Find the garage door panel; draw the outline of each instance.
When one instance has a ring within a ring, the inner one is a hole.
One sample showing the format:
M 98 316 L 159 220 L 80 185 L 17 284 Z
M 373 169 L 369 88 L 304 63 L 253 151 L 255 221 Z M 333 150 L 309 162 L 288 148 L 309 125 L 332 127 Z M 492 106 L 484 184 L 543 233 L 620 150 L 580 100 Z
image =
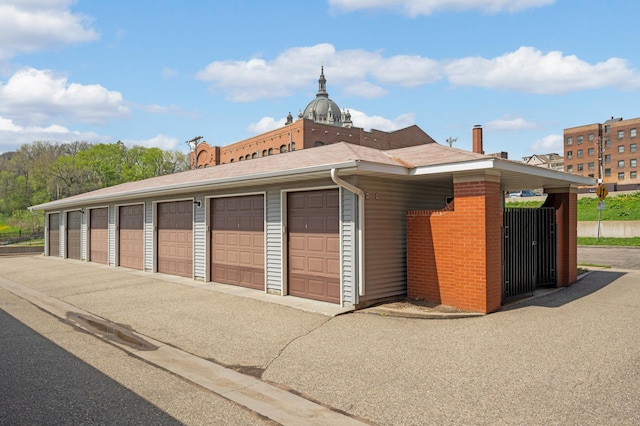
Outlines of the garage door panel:
M 336 303 L 340 303 L 339 214 L 339 191 L 334 189 L 295 193 L 290 193 L 288 197 L 288 274 L 289 294 L 302 297 Z
M 49 215 L 48 241 L 49 249 L 49 256 L 54 256 L 58 257 L 60 255 L 59 251 L 60 243 L 59 235 L 60 217 L 59 213 Z
M 157 263 L 157 268 L 158 272 L 181 276 L 189 277 L 193 277 L 193 202 L 189 200 L 161 203 L 157 204 L 158 222 L 157 239 L 158 243 L 157 252 L 158 252 Z
M 67 238 L 66 242 L 67 248 L 67 257 L 72 259 L 81 260 L 81 231 L 82 213 L 78 211 L 67 212 Z
M 120 206 L 118 210 L 118 265 L 124 267 L 141 270 L 143 269 L 144 247 L 144 206 L 141 204 Z
M 97 263 L 108 264 L 108 208 L 90 209 L 90 231 L 89 235 L 90 239 L 90 247 L 89 260 Z
M 259 289 L 264 289 L 264 195 L 255 195 L 247 196 L 212 199 L 212 203 L 210 223 L 212 224 L 211 253 L 216 253 L 212 258 L 212 263 L 211 267 L 213 280 L 224 283 Z

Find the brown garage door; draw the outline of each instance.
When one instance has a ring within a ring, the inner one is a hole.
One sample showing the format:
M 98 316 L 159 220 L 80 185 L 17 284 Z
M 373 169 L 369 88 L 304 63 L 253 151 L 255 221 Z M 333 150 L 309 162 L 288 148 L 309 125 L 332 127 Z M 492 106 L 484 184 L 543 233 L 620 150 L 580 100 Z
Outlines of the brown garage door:
M 212 281 L 264 290 L 265 283 L 264 276 L 264 199 L 263 195 L 249 196 L 213 199 L 211 205 L 211 273 Z
M 108 264 L 108 208 L 90 209 L 90 254 L 89 259 L 90 261 L 104 264 Z
M 67 249 L 67 258 L 81 260 L 81 229 L 82 213 L 78 211 L 67 212 L 67 227 L 66 225 L 67 237 L 66 241 Z
M 289 294 L 296 296 L 335 303 L 340 303 L 339 201 L 339 191 L 333 189 L 288 194 L 288 282 Z
M 193 219 L 193 201 L 181 201 L 175 202 L 158 203 L 157 207 L 158 219 L 157 234 L 158 248 L 157 261 L 157 268 L 158 272 L 188 277 L 192 277 L 193 273 L 193 233 L 192 229 Z
M 48 250 L 49 256 L 59 256 L 59 248 L 60 242 L 59 235 L 60 215 L 59 213 L 49 214 L 48 240 Z
M 118 265 L 124 267 L 141 270 L 143 269 L 144 237 L 144 212 L 142 203 L 137 205 L 120 206 L 118 212 L 119 216 L 118 245 Z

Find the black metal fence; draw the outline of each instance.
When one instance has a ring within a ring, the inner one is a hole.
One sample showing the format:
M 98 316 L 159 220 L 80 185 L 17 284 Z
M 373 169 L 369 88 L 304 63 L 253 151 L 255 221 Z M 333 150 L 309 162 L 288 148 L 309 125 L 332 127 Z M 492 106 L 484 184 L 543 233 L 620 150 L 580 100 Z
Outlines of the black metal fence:
M 4 232 L 0 233 L 0 246 L 22 242 L 24 243 L 29 242 L 33 240 L 35 245 L 41 245 L 42 243 L 40 240 L 45 237 L 43 231 L 33 231 L 29 232 L 21 231 L 15 232 Z
M 503 239 L 503 300 L 518 296 L 533 294 L 537 286 L 550 286 L 556 284 L 557 242 L 555 216 L 555 210 L 551 208 L 506 208 L 504 214 Z

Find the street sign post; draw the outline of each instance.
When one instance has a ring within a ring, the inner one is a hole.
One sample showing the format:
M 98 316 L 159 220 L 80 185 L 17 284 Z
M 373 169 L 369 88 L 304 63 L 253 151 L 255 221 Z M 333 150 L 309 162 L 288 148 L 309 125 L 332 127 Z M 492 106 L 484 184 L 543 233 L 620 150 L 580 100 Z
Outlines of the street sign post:
M 598 217 L 597 240 L 599 240 L 601 223 L 601 212 L 605 209 L 605 205 L 604 201 L 608 194 L 608 192 L 604 184 L 600 184 L 596 191 L 596 194 L 599 200 L 600 200 L 597 205 L 598 213 Z

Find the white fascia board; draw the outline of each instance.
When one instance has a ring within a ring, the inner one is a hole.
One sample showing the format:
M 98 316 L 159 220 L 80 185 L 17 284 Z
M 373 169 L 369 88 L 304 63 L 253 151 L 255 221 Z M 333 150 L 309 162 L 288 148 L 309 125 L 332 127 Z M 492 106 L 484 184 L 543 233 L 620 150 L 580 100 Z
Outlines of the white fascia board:
M 517 173 L 525 175 L 532 175 L 540 178 L 566 182 L 567 184 L 582 185 L 592 185 L 596 182 L 594 178 L 580 176 L 559 171 L 503 160 L 492 158 L 464 162 L 443 164 L 428 166 L 420 166 L 415 168 L 410 171 L 410 175 L 429 175 L 446 174 L 459 172 L 482 171 L 490 170 Z
M 495 161 L 495 169 L 501 171 L 507 171 L 517 173 L 532 175 L 545 179 L 561 180 L 576 185 L 592 185 L 596 182 L 595 178 L 581 176 L 531 165 L 517 163 L 510 161 Z
M 362 172 L 397 175 L 409 176 L 411 170 L 406 167 L 401 165 L 383 164 L 379 163 L 363 161 L 358 161 L 357 171 Z
M 307 176 L 317 174 L 321 177 L 329 177 L 323 176 L 323 172 L 329 172 L 333 169 L 346 170 L 358 170 L 358 161 L 351 160 L 346 162 L 321 165 L 281 171 L 277 171 L 199 181 L 195 181 L 158 187 L 154 187 L 102 195 L 102 194 L 82 196 L 78 198 L 57 200 L 29 207 L 30 211 L 38 211 L 86 205 L 96 202 L 105 202 L 119 200 L 139 199 L 154 196 L 162 196 L 188 192 L 195 192 L 238 184 L 245 185 L 253 180 L 257 184 L 267 184 L 272 180 L 279 180 L 283 178 L 299 175 Z
M 481 171 L 494 169 L 494 159 L 483 159 L 479 160 L 475 160 L 468 162 L 463 162 L 442 164 L 426 166 L 419 166 L 414 168 L 410 171 L 410 175 L 420 176 L 421 175 L 432 175 L 453 173 L 458 172 Z

